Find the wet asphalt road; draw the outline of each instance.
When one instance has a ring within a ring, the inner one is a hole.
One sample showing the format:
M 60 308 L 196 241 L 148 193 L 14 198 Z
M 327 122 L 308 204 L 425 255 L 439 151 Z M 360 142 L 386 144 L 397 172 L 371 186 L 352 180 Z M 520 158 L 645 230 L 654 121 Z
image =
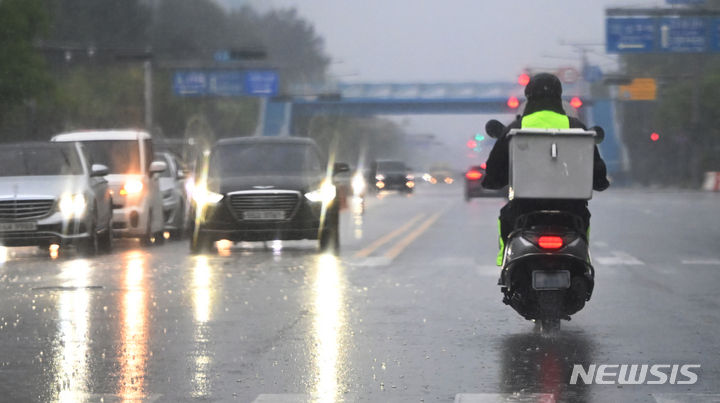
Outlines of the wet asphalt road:
M 0 401 L 107 401 L 188 401 L 293 402 L 309 401 L 432 402 L 556 401 L 621 402 L 720 401 L 720 241 L 720 194 L 620 190 L 598 195 L 592 202 L 592 251 L 597 271 L 594 299 L 553 337 L 537 334 L 534 327 L 501 302 L 495 265 L 497 212 L 504 201 L 497 199 L 462 200 L 460 186 L 420 187 L 413 197 L 394 195 L 368 201 L 366 214 L 343 213 L 342 254 L 337 258 L 318 254 L 312 241 L 239 245 L 212 255 L 190 257 L 186 241 L 143 249 L 133 241 L 117 242 L 114 254 L 85 259 L 68 254 L 53 261 L 31 249 L 11 250 L 0 270 Z M 701 364 L 696 385 L 569 385 L 572 364 L 682 364 Z

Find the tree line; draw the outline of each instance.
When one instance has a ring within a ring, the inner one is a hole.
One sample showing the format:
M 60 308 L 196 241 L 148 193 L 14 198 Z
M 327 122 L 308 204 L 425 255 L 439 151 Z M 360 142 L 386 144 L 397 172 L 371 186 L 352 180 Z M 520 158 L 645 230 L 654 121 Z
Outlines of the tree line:
M 209 139 L 252 134 L 256 127 L 259 110 L 259 99 L 248 97 L 226 98 L 178 97 L 172 91 L 172 67 L 163 67 L 163 61 L 212 61 L 212 54 L 219 49 L 261 49 L 267 55 L 263 63 L 279 68 L 282 92 L 294 84 L 316 84 L 325 81 L 331 58 L 325 52 L 323 39 L 309 22 L 300 17 L 294 9 L 283 9 L 260 13 L 249 7 L 230 11 L 209 0 L 0 0 L 0 141 L 43 140 L 59 132 L 78 129 L 144 127 L 144 82 L 143 59 L 152 55 L 153 67 L 154 135 L 175 138 L 199 136 Z M 354 159 L 364 146 L 372 155 L 376 149 L 399 150 L 402 131 L 390 121 L 375 118 L 355 119 L 339 117 L 321 117 L 296 125 L 304 131 L 296 134 L 316 137 L 323 146 L 338 145 L 342 154 Z

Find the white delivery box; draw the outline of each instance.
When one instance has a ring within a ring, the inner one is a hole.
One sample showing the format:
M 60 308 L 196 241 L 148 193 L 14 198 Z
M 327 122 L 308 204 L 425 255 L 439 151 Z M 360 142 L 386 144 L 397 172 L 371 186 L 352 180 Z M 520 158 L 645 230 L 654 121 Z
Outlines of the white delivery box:
M 582 199 L 587 200 L 592 198 L 595 132 L 578 129 L 514 129 L 509 132 L 509 199 L 527 198 L 540 199 Z

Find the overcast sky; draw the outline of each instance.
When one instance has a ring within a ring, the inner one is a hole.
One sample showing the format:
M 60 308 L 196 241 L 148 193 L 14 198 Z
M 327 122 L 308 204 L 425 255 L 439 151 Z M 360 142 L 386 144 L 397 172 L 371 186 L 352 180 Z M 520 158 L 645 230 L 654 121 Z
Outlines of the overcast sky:
M 615 68 L 615 57 L 604 53 L 605 19 L 604 11 L 608 6 L 643 7 L 667 6 L 664 0 L 639 0 L 629 1 L 607 0 L 444 0 L 217 0 L 227 5 L 250 4 L 259 9 L 295 7 L 301 16 L 313 23 L 317 31 L 325 40 L 326 53 L 332 58 L 331 71 L 342 81 L 371 82 L 405 82 L 512 81 L 527 67 L 548 70 L 563 66 L 579 66 L 580 56 L 573 44 L 581 45 L 590 51 L 589 60 L 606 72 Z M 467 116 L 424 116 L 405 119 L 409 132 L 433 132 L 453 145 L 482 127 L 487 117 Z

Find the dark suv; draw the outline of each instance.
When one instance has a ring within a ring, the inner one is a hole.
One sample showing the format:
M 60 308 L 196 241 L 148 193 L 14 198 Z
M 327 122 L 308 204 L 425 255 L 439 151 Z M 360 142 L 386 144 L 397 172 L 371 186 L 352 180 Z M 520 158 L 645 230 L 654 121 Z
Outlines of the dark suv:
M 374 188 L 378 191 L 387 190 L 397 190 L 403 192 L 412 193 L 415 185 L 414 178 L 408 171 L 408 169 L 404 162 L 400 161 L 383 160 L 374 162 L 371 167 L 369 182 L 374 184 Z
M 212 149 L 208 157 L 206 175 L 198 173 L 196 186 L 193 192 L 193 206 L 195 213 L 195 228 L 191 243 L 191 251 L 196 253 L 208 250 L 216 240 L 248 241 L 318 239 L 321 250 L 336 252 L 339 246 L 338 221 L 339 204 L 336 200 L 336 190 L 331 177 L 327 177 L 327 164 L 315 142 L 310 139 L 293 137 L 244 137 L 220 140 Z M 333 174 L 350 170 L 347 165 L 337 163 L 333 168 Z

